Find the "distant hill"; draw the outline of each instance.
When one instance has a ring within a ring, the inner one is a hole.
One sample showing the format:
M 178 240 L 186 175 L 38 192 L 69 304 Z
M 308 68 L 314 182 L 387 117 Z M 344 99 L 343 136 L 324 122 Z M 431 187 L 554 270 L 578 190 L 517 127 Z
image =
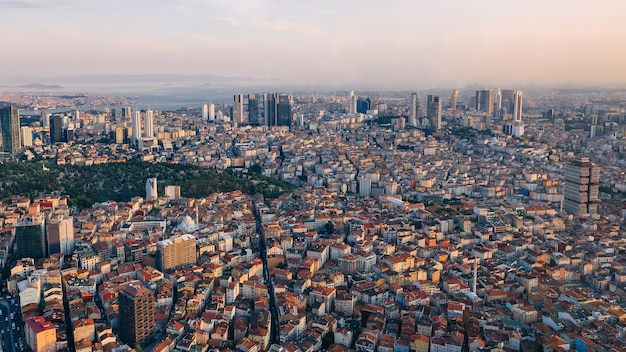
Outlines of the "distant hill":
M 0 200 L 16 195 L 32 197 L 40 195 L 57 193 L 63 195 L 69 195 L 71 204 L 83 208 L 90 207 L 93 203 L 110 200 L 121 201 L 128 201 L 135 196 L 145 196 L 145 182 L 147 178 L 156 177 L 158 181 L 159 194 L 163 194 L 165 185 L 180 185 L 182 196 L 197 198 L 204 197 L 216 192 L 227 192 L 239 190 L 252 195 L 260 193 L 269 198 L 275 198 L 294 189 L 289 184 L 254 173 L 245 174 L 237 171 L 208 169 L 190 165 L 144 162 L 134 159 L 124 163 L 112 163 L 89 166 L 65 165 L 58 165 L 51 163 L 40 163 L 4 162 L 0 164 Z
M 62 89 L 63 87 L 59 85 L 49 85 L 38 83 L 33 83 L 29 84 L 23 85 L 18 86 L 18 88 L 31 89 Z

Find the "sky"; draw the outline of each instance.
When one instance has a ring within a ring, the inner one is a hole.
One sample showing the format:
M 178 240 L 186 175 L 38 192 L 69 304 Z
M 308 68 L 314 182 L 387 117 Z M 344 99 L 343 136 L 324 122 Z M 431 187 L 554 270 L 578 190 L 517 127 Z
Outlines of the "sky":
M 490 0 L 138 0 L 0 0 L 0 81 L 9 77 L 51 77 L 99 74 L 205 74 L 254 78 L 300 84 L 365 85 L 389 89 L 444 87 L 460 87 L 466 85 L 526 85 L 623 84 L 626 80 L 623 63 L 626 52 L 626 0 L 534 0 L 512 1 Z

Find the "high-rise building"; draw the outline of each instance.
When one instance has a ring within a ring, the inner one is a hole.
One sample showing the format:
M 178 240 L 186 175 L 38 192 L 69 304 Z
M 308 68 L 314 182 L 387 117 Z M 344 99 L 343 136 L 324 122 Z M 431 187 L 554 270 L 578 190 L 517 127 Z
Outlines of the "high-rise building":
M 502 105 L 502 95 L 501 90 L 502 89 L 498 88 L 495 98 L 495 110 L 498 114 L 500 112 Z
M 157 268 L 163 271 L 189 264 L 195 264 L 197 260 L 196 239 L 193 235 L 186 234 L 157 242 Z
M 50 119 L 50 143 L 53 144 L 65 141 L 64 131 L 63 126 L 63 117 L 59 115 L 53 115 Z
M 144 346 L 152 339 L 155 323 L 155 297 L 153 292 L 146 287 L 139 281 L 131 281 L 124 289 L 119 292 L 119 309 L 122 313 L 119 317 L 119 331 L 121 340 L 125 343 L 131 346 L 139 345 Z
M 442 121 L 442 104 L 439 96 L 433 95 L 428 95 L 427 100 L 427 117 L 429 121 L 431 129 L 437 131 L 441 129 L 442 124 L 441 119 Z
M 49 128 L 50 120 L 50 116 L 47 111 L 48 110 L 42 109 L 40 115 L 41 113 L 41 123 L 43 128 Z
M 357 98 L 357 113 L 363 114 L 367 114 L 367 111 L 371 109 L 371 99 L 369 98 L 363 99 L 359 98 L 358 100 Z
M 357 100 L 357 96 L 354 93 L 354 91 L 350 91 L 349 102 L 349 114 L 356 114 L 357 110 L 356 104 Z
M 232 122 L 234 127 L 240 126 L 244 121 L 244 111 L 243 107 L 244 103 L 242 94 L 235 94 L 234 97 L 233 114 L 233 118 Z
M 494 100 L 493 90 L 489 89 L 489 90 L 476 91 L 476 110 L 484 112 L 488 114 L 493 114 Z
M 276 116 L 277 126 L 291 126 L 292 118 L 293 100 L 291 96 L 287 94 L 279 94 L 276 106 Z
M 146 199 L 154 198 L 158 198 L 157 179 L 158 178 L 148 178 L 146 181 L 145 185 L 146 195 Z
M 204 120 L 208 120 L 209 116 L 209 108 L 207 104 L 205 102 L 202 107 L 202 119 Z
M 569 213 L 579 215 L 592 215 L 597 214 L 597 207 L 599 191 L 599 180 L 600 174 L 599 167 L 594 164 L 586 157 L 580 157 L 571 160 L 565 164 L 565 180 L 563 209 Z
M 144 137 L 149 138 L 153 138 L 154 136 L 154 115 L 152 110 L 146 110 L 145 114 L 144 125 Z
M 515 91 L 513 97 L 513 120 L 516 122 L 521 122 L 522 118 L 522 91 Z
M 62 215 L 56 215 L 47 224 L 47 232 L 48 254 L 62 253 L 65 255 L 71 255 L 74 250 L 74 237 L 73 218 Z
M 258 99 L 257 94 L 251 93 L 253 94 L 248 94 L 248 124 L 253 125 L 258 125 L 259 123 L 259 103 Z
M 20 129 L 20 121 L 19 110 L 14 106 L 8 106 L 0 110 L 0 123 L 2 138 L 3 151 L 10 154 L 16 154 L 21 150 Z
M 458 94 L 459 94 L 458 90 L 454 89 L 451 95 L 450 109 L 451 108 L 452 110 L 456 110 L 457 103 L 458 99 Z
M 132 137 L 131 135 L 132 142 L 138 145 L 142 135 L 141 126 L 141 115 L 140 111 L 135 111 L 134 115 L 132 119 Z
M 514 90 L 501 90 L 501 108 L 505 110 L 504 112 L 508 114 L 512 114 L 514 109 Z
M 276 94 L 268 93 L 263 95 L 264 99 L 264 124 L 267 126 L 277 126 L 276 111 L 276 102 L 277 104 Z
M 43 316 L 35 316 L 25 321 L 24 331 L 26 343 L 33 352 L 57 352 L 57 340 L 56 327 L 52 322 L 46 321 Z
M 215 121 L 216 117 L 215 106 L 212 102 L 209 106 L 209 120 L 211 121 Z
M 418 125 L 417 119 L 418 111 L 418 98 L 417 93 L 413 92 L 411 95 L 411 99 L 409 109 L 409 121 L 408 121 L 410 126 L 417 127 Z
M 129 120 L 127 119 L 131 119 L 131 108 L 129 107 L 123 107 L 121 111 L 122 113 L 122 119 Z
M 45 221 L 44 213 L 38 213 L 32 216 L 24 218 L 22 221 L 18 222 L 15 228 L 16 256 L 18 258 L 24 258 L 28 257 L 36 260 L 46 257 Z
M 180 197 L 181 192 L 180 191 L 180 186 L 176 185 L 169 185 L 165 187 L 165 196 L 171 201 L 178 201 Z
M 21 139 L 23 148 L 24 147 L 31 147 L 33 144 L 33 135 L 31 127 L 27 126 L 22 126 L 20 129 Z

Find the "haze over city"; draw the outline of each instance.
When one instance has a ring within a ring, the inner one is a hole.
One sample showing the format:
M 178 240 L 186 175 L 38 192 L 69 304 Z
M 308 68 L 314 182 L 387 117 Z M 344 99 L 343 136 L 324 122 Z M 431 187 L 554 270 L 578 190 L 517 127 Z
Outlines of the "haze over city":
M 5 51 L 0 69 L 0 85 L 25 84 L 35 81 L 57 85 L 55 77 L 82 75 L 133 74 L 207 74 L 229 77 L 243 77 L 253 82 L 307 85 L 364 86 L 386 89 L 417 89 L 459 87 L 470 84 L 493 85 L 524 85 L 621 84 L 626 82 L 626 72 L 620 69 L 626 32 L 622 18 L 626 5 L 623 1 L 529 1 L 510 3 L 498 1 L 358 1 L 335 2 L 327 1 L 146 1 L 2 0 L 0 4 L 3 20 L 0 24 L 0 45 Z

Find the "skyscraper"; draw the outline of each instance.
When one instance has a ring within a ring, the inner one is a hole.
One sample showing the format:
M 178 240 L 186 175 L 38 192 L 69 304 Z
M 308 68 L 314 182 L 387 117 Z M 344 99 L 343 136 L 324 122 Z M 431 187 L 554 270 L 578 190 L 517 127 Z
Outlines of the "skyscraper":
M 600 176 L 599 167 L 594 164 L 586 157 L 580 157 L 569 161 L 565 165 L 565 180 L 563 209 L 571 214 L 582 215 L 592 215 L 597 214 L 597 206 L 599 190 L 599 178 Z
M 476 91 L 476 110 L 484 112 L 488 114 L 493 114 L 494 100 L 493 90 L 489 89 L 489 90 Z
M 441 101 L 439 96 L 433 95 L 428 95 L 427 100 L 427 115 L 430 125 L 430 129 L 437 131 L 441 129 L 442 107 Z
M 253 94 L 248 94 L 248 124 L 253 125 L 258 125 L 259 123 L 259 104 L 257 94 L 251 93 Z
M 514 92 L 516 91 L 510 90 L 501 90 L 501 107 L 507 111 L 504 112 L 511 115 L 514 109 Z
M 495 99 L 495 109 L 497 113 L 499 113 L 501 109 L 502 105 L 502 95 L 501 90 L 502 89 L 498 88 Z
M 42 111 L 41 109 L 41 119 L 42 127 L 47 128 L 49 127 L 50 121 L 50 117 L 47 111 L 48 110 L 43 109 Z
M 63 117 L 59 115 L 53 115 L 50 119 L 50 143 L 53 144 L 65 141 L 64 135 L 63 126 Z
M 157 242 L 157 268 L 162 271 L 189 264 L 195 264 L 197 260 L 196 243 L 196 238 L 192 235 L 186 234 Z
M 354 93 L 354 91 L 350 91 L 349 100 L 349 114 L 356 114 L 356 105 L 357 97 Z
M 45 258 L 46 256 L 45 231 L 45 218 L 43 213 L 38 213 L 30 217 L 25 218 L 17 224 L 15 228 L 16 256 L 18 258 L 23 258 L 28 257 L 36 259 Z
M 522 91 L 515 91 L 513 95 L 513 120 L 516 122 L 521 122 L 522 118 Z
M 409 121 L 408 121 L 410 126 L 417 127 L 418 125 L 417 119 L 418 109 L 418 100 L 417 93 L 413 92 L 411 95 L 411 99 L 409 109 Z
M 20 129 L 21 138 L 23 147 L 28 147 L 32 146 L 33 142 L 33 136 L 31 127 L 27 126 L 22 126 Z
M 146 110 L 145 114 L 144 125 L 144 137 L 149 138 L 153 138 L 154 136 L 154 115 L 152 110 Z
M 49 254 L 62 253 L 65 255 L 71 255 L 74 250 L 74 239 L 73 218 L 60 215 L 56 215 L 47 224 L 47 232 L 48 252 Z
M 369 98 L 363 99 L 359 98 L 358 100 L 357 98 L 357 113 L 366 114 L 368 110 L 372 109 L 371 108 L 371 99 Z
M 452 93 L 451 96 L 450 108 L 453 110 L 456 110 L 457 103 L 459 91 L 455 89 Z
M 126 119 L 126 120 L 131 118 L 131 108 L 129 107 L 123 107 L 121 111 L 122 111 L 122 119 Z
M 141 131 L 141 115 L 140 111 L 135 111 L 135 112 L 132 119 L 132 134 L 131 138 L 133 142 L 137 145 L 139 145 L 139 140 L 140 142 L 142 134 Z
M 215 106 L 212 102 L 209 106 L 209 120 L 211 121 L 215 121 L 216 117 L 215 108 Z
M 154 198 L 158 198 L 157 178 L 148 178 L 146 181 L 145 185 L 146 195 L 146 199 Z
M 233 120 L 232 122 L 234 127 L 240 126 L 244 120 L 243 98 L 243 94 L 236 94 L 234 95 L 233 116 Z
M 202 107 L 202 119 L 204 120 L 208 120 L 209 116 L 209 109 L 207 104 L 205 102 Z
M 271 93 L 266 93 L 268 94 L 264 94 L 264 124 L 267 126 L 277 126 L 276 115 L 276 95 Z
M 19 110 L 14 106 L 8 106 L 0 110 L 0 123 L 2 138 L 3 151 L 10 154 L 15 154 L 19 152 L 21 148 L 20 131 L 20 121 Z
M 292 118 L 293 100 L 291 96 L 287 94 L 279 94 L 278 101 L 276 105 L 276 120 L 278 126 L 291 126 Z
M 119 316 L 119 328 L 121 340 L 131 346 L 140 345 L 145 345 L 151 340 L 155 324 L 155 297 L 153 292 L 146 287 L 139 281 L 131 281 L 124 289 L 119 292 L 119 310 L 124 313 Z

